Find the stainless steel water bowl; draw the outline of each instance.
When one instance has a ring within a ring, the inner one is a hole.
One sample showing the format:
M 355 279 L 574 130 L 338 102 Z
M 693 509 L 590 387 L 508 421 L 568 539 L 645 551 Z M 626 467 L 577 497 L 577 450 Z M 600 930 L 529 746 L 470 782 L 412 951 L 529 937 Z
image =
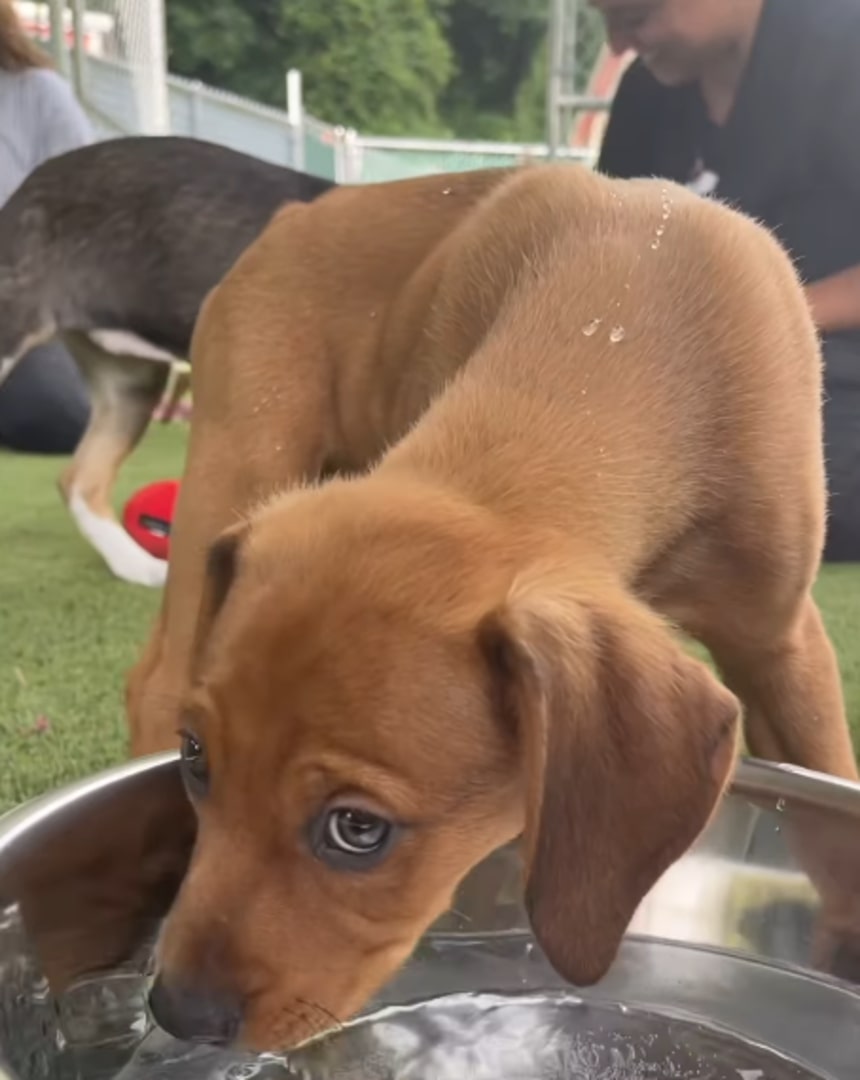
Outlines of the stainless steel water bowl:
M 502 849 L 467 879 L 451 912 L 424 939 L 412 960 L 359 1020 L 338 1034 L 289 1058 L 256 1060 L 172 1044 L 158 1033 L 147 1035 L 143 1004 L 152 942 L 184 873 L 194 836 L 194 821 L 181 789 L 175 757 L 171 755 L 115 769 L 0 817 L 0 1080 L 96 1080 L 101 1077 L 145 1078 L 334 1077 L 373 1080 L 662 1080 L 860 1080 L 860 787 L 802 771 L 745 760 L 719 812 L 696 846 L 666 874 L 641 905 L 613 969 L 599 985 L 579 995 L 552 971 L 530 935 L 522 904 L 516 851 Z

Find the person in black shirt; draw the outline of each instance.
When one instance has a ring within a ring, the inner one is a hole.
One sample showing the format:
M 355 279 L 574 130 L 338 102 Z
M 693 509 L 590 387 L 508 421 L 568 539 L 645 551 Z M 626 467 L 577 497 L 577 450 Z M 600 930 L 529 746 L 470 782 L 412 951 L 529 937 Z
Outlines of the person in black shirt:
M 598 170 L 617 177 L 662 176 L 727 201 L 771 228 L 794 258 L 822 339 L 825 361 L 824 424 L 831 498 L 825 560 L 860 561 L 860 0 L 589 0 L 604 16 L 611 48 L 618 53 L 633 49 L 638 55 L 625 74 L 614 101 L 598 164 Z

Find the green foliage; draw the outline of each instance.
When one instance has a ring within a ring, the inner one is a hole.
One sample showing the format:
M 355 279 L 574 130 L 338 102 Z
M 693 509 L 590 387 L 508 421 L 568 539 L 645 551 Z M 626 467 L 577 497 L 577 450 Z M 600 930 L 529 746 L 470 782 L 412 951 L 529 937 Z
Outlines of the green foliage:
M 535 54 L 530 71 L 519 87 L 515 101 L 508 137 L 516 141 L 530 142 L 543 141 L 546 136 L 547 119 L 546 98 L 549 70 L 548 41 L 545 37 Z
M 549 72 L 548 37 L 545 32 L 532 55 L 530 69 L 517 88 L 512 115 L 497 114 L 502 124 L 500 138 L 529 142 L 543 140 L 546 135 L 546 97 Z M 605 38 L 604 28 L 601 16 L 594 8 L 582 6 L 580 10 L 576 44 L 576 87 L 579 92 L 585 91 L 599 52 Z M 467 136 L 471 133 L 468 128 L 462 133 Z
M 519 90 L 532 73 L 536 58 L 546 37 L 549 5 L 546 0 L 454 0 L 449 7 L 446 20 L 446 33 L 455 55 L 457 70 L 442 97 L 442 109 L 456 133 L 473 137 L 508 138 Z
M 167 15 L 171 68 L 176 72 L 281 107 L 285 101 L 284 72 L 292 66 L 303 70 L 307 110 L 322 119 L 378 134 L 449 134 L 471 138 L 538 140 L 544 138 L 549 0 L 192 0 L 168 0 Z M 600 16 L 586 6 L 580 16 L 578 58 L 584 76 L 590 70 L 603 36 Z
M 259 22 L 238 0 L 175 0 L 166 4 L 170 68 L 176 72 L 225 89 L 257 97 L 259 85 L 251 58 L 256 48 L 264 48 Z M 281 98 L 276 104 L 284 104 Z
M 308 107 L 314 114 L 352 126 L 382 133 L 426 133 L 441 128 L 437 108 L 439 94 L 448 81 L 452 70 L 451 50 L 427 0 L 327 0 L 323 3 L 298 3 L 281 1 L 277 36 L 289 46 L 289 64 L 305 72 Z
M 534 56 L 529 74 L 519 87 L 509 138 L 524 141 L 542 140 L 546 133 L 546 95 L 549 71 L 548 40 L 544 38 Z M 606 37 L 602 18 L 598 11 L 591 7 L 580 7 L 576 44 L 576 88 L 578 92 L 585 92 L 600 50 Z
M 584 6 L 580 8 L 577 30 L 576 51 L 577 77 L 577 92 L 584 92 L 600 50 L 605 40 L 605 28 L 602 16 L 596 9 L 590 6 Z
M 443 129 L 436 103 L 452 72 L 452 54 L 439 22 L 444 6 L 437 0 L 256 0 L 253 8 L 237 0 L 174 0 L 166 5 L 171 68 L 177 72 L 274 105 L 284 106 L 286 69 L 296 67 L 303 71 L 307 107 L 311 113 L 338 123 L 378 133 L 436 133 Z

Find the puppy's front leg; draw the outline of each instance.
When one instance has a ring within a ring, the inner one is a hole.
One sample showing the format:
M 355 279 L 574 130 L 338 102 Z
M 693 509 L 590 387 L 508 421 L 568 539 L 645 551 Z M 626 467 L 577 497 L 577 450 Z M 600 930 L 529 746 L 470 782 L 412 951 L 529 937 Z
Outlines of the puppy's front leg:
M 194 402 L 189 449 L 172 530 L 169 568 L 161 613 L 146 649 L 127 680 L 127 708 L 133 756 L 173 749 L 176 745 L 177 708 L 186 686 L 208 550 L 217 536 L 273 491 L 319 475 L 326 453 L 326 428 L 329 378 L 313 327 L 294 322 L 286 328 L 272 318 L 265 329 L 242 322 L 244 308 L 231 303 L 229 279 L 210 298 L 201 313 L 192 349 L 192 379 Z

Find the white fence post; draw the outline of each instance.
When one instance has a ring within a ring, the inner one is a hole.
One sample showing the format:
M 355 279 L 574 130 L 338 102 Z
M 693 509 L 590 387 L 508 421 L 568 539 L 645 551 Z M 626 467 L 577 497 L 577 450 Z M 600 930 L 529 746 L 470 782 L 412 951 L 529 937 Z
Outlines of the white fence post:
M 85 64 L 86 44 L 85 37 L 86 33 L 85 24 L 85 0 L 71 0 L 72 25 L 73 31 L 72 56 L 72 72 L 73 82 L 77 96 L 81 102 L 86 102 L 86 71 Z
M 50 39 L 50 49 L 57 70 L 63 73 L 67 72 L 67 55 L 65 37 L 65 13 L 66 7 L 65 0 L 48 0 Z
M 345 183 L 351 184 L 360 182 L 362 174 L 362 162 L 363 148 L 360 144 L 358 134 L 355 129 L 350 128 L 345 131 L 344 138 Z
M 204 88 L 202 82 L 198 80 L 194 80 L 189 88 L 190 123 L 191 135 L 196 138 L 202 138 L 202 93 Z
M 132 71 L 135 85 L 140 129 L 143 134 L 167 134 L 170 128 L 170 115 L 167 85 L 166 32 L 164 0 L 117 0 L 116 10 L 126 42 L 127 59 Z
M 292 164 L 294 168 L 303 172 L 305 168 L 305 135 L 302 72 L 297 69 L 290 69 L 286 74 L 287 117 L 291 132 L 292 146 Z
M 150 21 L 150 33 L 149 38 L 151 51 L 150 70 L 150 98 L 151 102 L 150 123 L 154 134 L 168 134 L 170 129 L 170 113 L 166 79 L 167 69 L 166 20 L 164 0 L 150 0 L 146 5 Z
M 333 146 L 334 168 L 334 179 L 338 184 L 342 184 L 346 182 L 347 169 L 345 149 L 345 141 L 346 131 L 344 127 L 337 126 L 332 130 Z

